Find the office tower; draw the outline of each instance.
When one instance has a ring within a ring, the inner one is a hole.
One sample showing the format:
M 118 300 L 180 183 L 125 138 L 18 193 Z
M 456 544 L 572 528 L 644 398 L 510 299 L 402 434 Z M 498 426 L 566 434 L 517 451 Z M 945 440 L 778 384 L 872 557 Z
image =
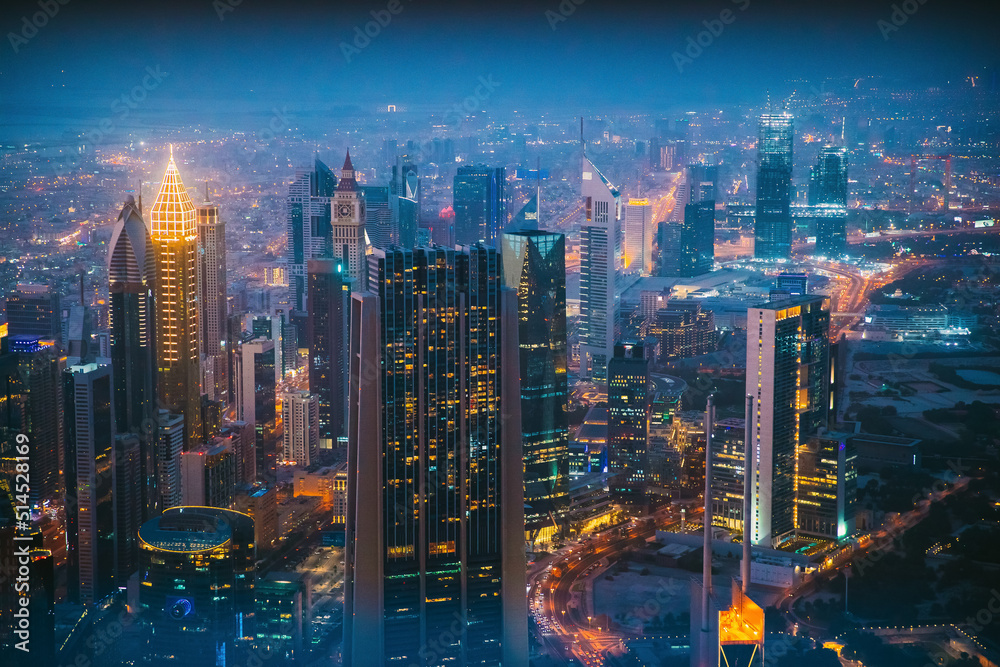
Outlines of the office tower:
M 336 444 L 337 438 L 344 434 L 346 425 L 347 343 L 345 339 L 346 321 L 346 295 L 340 265 L 329 259 L 317 259 L 309 261 L 308 272 L 308 321 L 307 325 L 309 389 L 317 397 L 320 445 L 321 449 L 332 449 Z
M 620 193 L 585 155 L 582 160 L 582 188 L 586 217 L 581 228 L 580 255 L 580 318 L 581 322 L 580 341 L 580 373 L 600 384 L 607 381 L 607 364 L 614 352 L 619 302 L 616 288 L 617 268 L 616 246 L 621 214 Z
M 128 195 L 112 232 L 108 257 L 110 340 L 110 350 L 114 379 L 115 427 L 118 434 L 133 433 L 140 438 L 143 520 L 155 515 L 160 509 L 157 487 L 156 444 L 156 379 L 155 290 L 156 260 L 151 237 L 134 198 Z
M 255 624 L 256 628 L 255 647 L 261 654 L 274 658 L 277 664 L 292 664 L 308 655 L 311 625 L 311 589 L 309 577 L 295 572 L 272 572 L 264 579 L 257 582 L 255 593 L 256 604 L 255 613 Z
M 295 179 L 289 186 L 286 202 L 286 231 L 287 235 L 286 266 L 288 273 L 289 299 L 293 310 L 302 311 L 306 310 L 306 272 L 308 259 L 327 256 L 331 254 L 331 201 L 337 189 L 337 180 L 332 170 L 316 157 L 312 170 L 296 169 Z
M 145 658 L 152 667 L 205 664 L 207 660 L 217 667 L 247 664 L 243 637 L 253 637 L 255 575 L 254 520 L 247 515 L 226 508 L 174 507 L 144 524 L 140 530 L 139 614 L 146 643 Z
M 488 167 L 484 165 L 465 165 L 458 168 L 453 184 L 454 234 L 454 243 L 458 245 L 472 244 L 482 242 L 491 245 L 498 242 L 503 229 L 507 226 L 506 197 L 506 167 Z
M 353 290 L 363 291 L 367 285 L 366 248 L 366 202 L 356 183 L 353 166 L 348 151 L 332 205 L 332 220 L 333 256 L 343 267 L 343 271 Z
M 797 534 L 831 540 L 842 540 L 853 534 L 856 528 L 857 470 L 857 451 L 851 434 L 831 432 L 822 429 L 815 435 L 811 436 L 798 447 L 797 457 L 796 524 Z
M 237 479 L 236 458 L 231 448 L 231 443 L 221 438 L 214 442 L 202 445 L 181 454 L 182 494 L 182 504 L 186 506 L 205 506 L 223 508 L 230 508 L 234 501 Z
M 714 431 L 712 441 L 712 517 L 713 525 L 735 532 L 743 532 L 744 475 L 745 461 L 745 420 L 737 418 L 717 419 L 713 426 Z
M 792 222 L 790 209 L 792 164 L 794 129 L 793 117 L 788 112 L 764 113 L 760 118 L 758 145 L 758 163 L 756 192 L 755 257 L 759 259 L 783 259 L 791 256 Z
M 393 212 L 395 228 L 394 233 L 394 243 L 406 248 L 413 248 L 417 243 L 416 236 L 419 225 L 420 211 L 420 183 L 415 165 L 406 163 L 399 159 L 394 158 L 395 163 L 392 168 L 392 179 L 390 183 L 390 202 L 395 208 Z
M 658 277 L 678 277 L 680 272 L 680 250 L 682 223 L 668 219 L 660 222 L 657 227 L 657 244 L 658 254 L 657 263 Z
M 305 391 L 292 391 L 282 394 L 283 448 L 283 458 L 287 461 L 294 461 L 298 466 L 309 467 L 319 451 L 319 408 L 318 397 Z
M 747 358 L 746 393 L 754 399 L 753 407 L 747 407 L 754 441 L 755 457 L 753 511 L 755 522 L 750 531 L 753 544 L 775 547 L 794 532 L 796 450 L 798 445 L 827 424 L 829 404 L 829 306 L 823 296 L 804 296 L 749 308 L 747 318 Z
M 285 360 L 287 329 L 283 313 L 279 311 L 276 315 L 263 315 L 255 316 L 251 319 L 249 331 L 252 338 L 261 338 L 269 340 L 274 343 L 275 367 L 275 384 L 280 383 L 285 375 L 287 365 Z
M 714 269 L 715 214 L 714 201 L 710 200 L 684 206 L 683 222 L 680 228 L 678 271 L 679 277 L 692 277 L 710 272 Z
M 249 488 L 247 493 L 241 493 L 236 499 L 236 509 L 250 515 L 254 521 L 254 529 L 255 541 L 258 551 L 268 551 L 276 544 L 279 533 L 279 523 L 277 507 L 277 487 L 273 485 L 268 486 L 258 484 Z
M 699 163 L 690 165 L 687 169 L 688 195 L 688 203 L 698 203 L 707 201 L 716 202 L 718 190 L 718 166 Z
M 654 171 L 658 171 L 662 168 L 661 161 L 661 141 L 659 136 L 650 138 L 648 148 L 649 168 Z
M 229 439 L 236 463 L 237 484 L 243 485 L 252 484 L 256 481 L 256 458 L 255 449 L 256 433 L 253 425 L 243 421 L 230 421 L 224 422 L 221 432 L 221 438 Z
M 192 447 L 201 431 L 200 416 L 200 362 L 198 328 L 197 233 L 195 207 L 182 182 L 171 152 L 171 156 L 158 195 L 150 212 L 150 227 L 155 256 L 156 274 L 154 287 L 156 347 L 158 378 L 156 397 L 159 405 L 184 416 L 185 436 L 185 449 Z
M 375 247 L 387 247 L 395 243 L 395 233 L 393 217 L 393 207 L 390 202 L 390 186 L 359 185 L 358 189 L 366 205 L 366 213 L 365 230 L 370 244 Z
M 625 236 L 624 269 L 646 276 L 651 275 L 653 270 L 652 245 L 652 234 L 653 230 L 652 215 L 652 207 L 647 199 L 629 199 L 624 211 L 624 230 Z
M 648 419 L 647 411 L 648 363 L 641 345 L 629 343 L 615 345 L 614 356 L 608 365 L 608 471 L 612 476 L 609 481 L 609 490 L 619 498 L 640 502 L 645 498 L 649 470 L 647 441 Z
M 146 488 L 143 475 L 142 456 L 144 450 L 141 438 L 133 433 L 117 434 L 114 440 L 112 482 L 113 494 L 113 523 L 115 530 L 116 553 L 114 567 L 116 574 L 116 584 L 120 586 L 138 569 L 138 550 L 137 535 L 145 517 L 146 508 L 143 504 Z
M 659 356 L 665 359 L 674 358 L 681 359 L 695 357 L 716 351 L 718 347 L 718 335 L 715 327 L 713 311 L 702 311 L 700 302 L 693 299 L 673 299 L 658 311 L 656 317 L 660 345 Z
M 816 252 L 821 255 L 838 256 L 846 252 L 846 224 L 848 188 L 848 166 L 847 151 L 846 147 L 824 146 L 819 153 L 816 165 L 810 171 L 809 204 L 822 210 L 817 211 Z
M 157 421 L 159 439 L 156 456 L 158 493 L 160 500 L 160 508 L 165 509 L 182 504 L 181 455 L 183 451 L 184 433 L 184 416 L 160 409 L 158 414 Z
M 64 373 L 64 409 L 66 448 L 65 463 L 67 564 L 68 568 L 68 599 L 79 604 L 91 604 L 111 593 L 117 584 L 115 574 L 116 541 L 114 520 L 113 487 L 114 448 L 115 440 L 112 400 L 111 367 L 91 363 L 68 367 Z
M 203 384 L 203 391 L 213 400 L 229 404 L 225 338 L 228 314 L 227 299 L 225 222 L 220 218 L 218 206 L 209 201 L 206 183 L 206 201 L 196 207 L 197 229 L 199 254 L 200 290 L 199 315 L 200 354 L 206 355 L 206 378 L 210 375 L 212 382 Z
M 6 309 L 8 336 L 34 336 L 61 342 L 61 314 L 59 294 L 48 286 L 21 282 L 7 298 Z
M 518 295 L 518 332 L 521 403 L 521 430 L 523 437 L 525 504 L 533 509 L 527 513 L 529 521 L 548 515 L 549 510 L 562 511 L 569 503 L 568 475 L 569 471 L 567 406 L 567 339 L 565 278 L 565 239 L 564 234 L 533 230 L 504 232 L 502 252 L 504 284 Z
M 398 156 L 398 143 L 397 139 L 391 139 L 387 138 L 383 140 L 383 145 L 381 155 L 383 166 L 386 170 L 389 170 L 396 165 Z
M 60 497 L 63 486 L 60 477 L 60 463 L 63 452 L 62 387 L 62 372 L 65 366 L 65 357 L 61 357 L 54 341 L 25 336 L 8 336 L 3 339 L 0 365 L 3 387 L 0 398 L 0 458 L 6 458 L 20 435 L 27 436 L 30 462 L 29 476 L 30 488 L 28 498 L 32 506 L 38 506 L 45 500 Z
M 359 667 L 400 664 L 525 665 L 527 658 L 522 464 L 517 366 L 506 361 L 517 357 L 515 295 L 502 289 L 498 254 L 492 247 L 474 246 L 460 250 L 432 248 L 376 250 L 372 262 L 372 293 L 352 294 L 351 321 L 348 512 L 346 524 L 344 662 Z
M 237 419 L 254 425 L 256 437 L 256 466 L 258 474 L 266 474 L 275 475 L 276 453 L 273 439 L 276 421 L 275 344 L 269 340 L 259 338 L 242 344 L 238 367 L 237 400 Z

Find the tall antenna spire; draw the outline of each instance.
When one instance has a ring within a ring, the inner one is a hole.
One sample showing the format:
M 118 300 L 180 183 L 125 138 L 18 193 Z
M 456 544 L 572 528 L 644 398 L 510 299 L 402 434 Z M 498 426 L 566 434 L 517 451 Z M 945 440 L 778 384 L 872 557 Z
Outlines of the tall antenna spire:
M 138 209 L 141 216 L 143 212 L 142 205 L 142 180 L 140 177 L 137 190 L 138 194 Z
M 206 179 L 205 184 L 205 202 L 208 203 L 210 202 L 209 189 L 209 183 Z
M 170 159 L 173 160 L 173 149 L 172 142 L 169 146 Z
M 586 152 L 586 143 L 584 137 L 584 120 L 582 115 L 580 118 L 580 137 L 581 143 L 583 150 L 584 156 Z

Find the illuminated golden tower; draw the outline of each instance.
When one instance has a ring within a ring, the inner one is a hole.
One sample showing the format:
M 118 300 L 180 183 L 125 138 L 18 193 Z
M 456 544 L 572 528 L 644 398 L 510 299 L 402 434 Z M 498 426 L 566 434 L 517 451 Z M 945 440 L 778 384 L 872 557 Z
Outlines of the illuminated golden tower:
M 171 148 L 170 159 L 157 197 L 150 211 L 150 231 L 154 247 L 156 263 L 156 310 L 158 398 L 162 407 L 185 416 L 185 451 L 194 446 L 200 432 L 200 385 L 198 327 L 197 234 L 195 206 L 182 182 L 174 161 Z

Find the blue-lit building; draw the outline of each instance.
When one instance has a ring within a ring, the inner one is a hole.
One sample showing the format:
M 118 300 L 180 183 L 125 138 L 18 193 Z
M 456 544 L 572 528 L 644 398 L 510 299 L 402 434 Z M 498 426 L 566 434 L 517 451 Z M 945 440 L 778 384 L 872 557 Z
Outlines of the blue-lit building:
M 338 182 L 332 170 L 316 157 L 313 169 L 301 169 L 296 171 L 295 179 L 289 186 L 286 202 L 286 227 L 287 239 L 286 262 L 292 310 L 305 311 L 307 290 L 307 263 L 309 259 L 332 256 L 331 198 L 335 195 Z
M 616 345 L 614 357 L 608 364 L 608 428 L 607 433 L 608 471 L 612 476 L 609 481 L 609 489 L 616 497 L 640 502 L 645 495 L 649 478 L 648 435 L 648 412 L 647 397 L 649 380 L 648 365 L 643 346 L 637 344 L 625 343 Z
M 453 187 L 454 231 L 454 242 L 458 245 L 474 244 L 480 242 L 492 245 L 498 242 L 500 234 L 507 224 L 506 200 L 506 167 L 468 166 L 459 167 L 454 179 Z
M 345 572 L 344 663 L 359 667 L 382 667 L 387 664 L 423 665 L 524 665 L 527 661 L 527 613 L 525 595 L 524 514 L 518 366 L 516 296 L 502 285 L 499 253 L 490 247 L 478 245 L 457 250 L 443 247 L 375 250 L 371 260 L 370 292 L 352 294 Z
M 308 311 L 307 330 L 309 389 L 318 397 L 319 407 L 320 449 L 330 449 L 336 446 L 337 438 L 344 434 L 346 425 L 347 343 L 345 339 L 345 329 L 347 301 L 347 292 L 340 265 L 332 259 L 313 259 L 308 264 Z
M 821 214 L 816 216 L 816 254 L 830 256 L 838 256 L 846 252 L 846 211 L 848 192 L 848 160 L 846 147 L 824 146 L 819 153 L 816 164 L 810 171 L 809 205 L 817 208 Z
M 518 294 L 518 333 L 520 365 L 521 414 L 525 471 L 525 501 L 529 522 L 552 511 L 559 512 L 568 505 L 569 480 L 568 429 L 566 408 L 567 400 L 567 340 L 565 278 L 565 238 L 563 234 L 535 230 L 507 231 L 503 237 L 503 275 L 505 285 Z
M 754 254 L 757 259 L 782 259 L 790 257 L 793 227 L 790 207 L 794 125 L 793 117 L 787 112 L 764 113 L 760 118 L 758 141 L 758 164 L 756 192 L 755 248 Z

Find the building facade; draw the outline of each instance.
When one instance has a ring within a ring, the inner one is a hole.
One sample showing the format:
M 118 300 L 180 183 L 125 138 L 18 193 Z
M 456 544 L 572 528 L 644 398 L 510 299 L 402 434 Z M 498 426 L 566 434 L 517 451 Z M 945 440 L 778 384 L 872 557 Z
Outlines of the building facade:
M 199 329 L 200 343 L 200 352 L 204 357 L 206 382 L 203 383 L 203 391 L 213 400 L 228 404 L 228 364 L 226 358 L 226 330 L 228 317 L 225 225 L 220 216 L 218 206 L 210 202 L 206 191 L 206 201 L 196 207 L 200 288 L 200 325 Z
M 286 201 L 286 231 L 287 235 L 286 264 L 288 279 L 290 304 L 295 311 L 306 311 L 306 288 L 307 262 L 314 258 L 331 256 L 331 201 L 335 194 L 338 182 L 332 170 L 316 157 L 312 169 L 297 169 L 294 181 L 289 186 Z
M 614 496 L 632 500 L 641 500 L 645 495 L 649 478 L 648 444 L 648 403 L 647 398 L 649 378 L 648 365 L 642 345 L 630 344 L 615 345 L 615 354 L 608 366 L 608 471 L 612 476 L 609 480 L 609 488 Z
M 317 397 L 319 406 L 319 426 L 320 448 L 331 449 L 336 445 L 337 438 L 345 433 L 346 421 L 347 352 L 346 327 L 347 294 L 341 271 L 342 265 L 330 259 L 318 259 L 309 261 L 308 272 L 308 311 L 307 330 L 309 389 Z
M 791 257 L 792 223 L 790 208 L 794 123 L 793 117 L 787 112 L 764 113 L 759 119 L 757 184 L 756 191 L 755 246 L 754 256 L 759 259 L 779 259 Z

